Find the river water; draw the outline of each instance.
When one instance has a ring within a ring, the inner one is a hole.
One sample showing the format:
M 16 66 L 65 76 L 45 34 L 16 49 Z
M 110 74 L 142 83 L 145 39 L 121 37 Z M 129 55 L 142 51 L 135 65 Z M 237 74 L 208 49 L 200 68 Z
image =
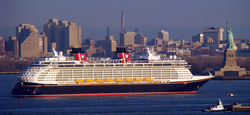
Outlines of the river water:
M 69 114 L 82 115 L 86 114 L 101 115 L 136 115 L 141 114 L 146 115 L 150 115 L 154 114 L 159 115 L 177 115 L 175 114 L 182 115 L 211 114 L 228 115 L 235 115 L 250 114 L 250 112 L 201 112 L 201 110 L 205 109 L 210 106 L 218 104 L 217 103 L 219 97 L 222 100 L 223 104 L 231 104 L 237 102 L 243 105 L 250 105 L 250 80 L 211 80 L 198 90 L 197 94 L 177 94 L 155 95 L 140 95 L 118 96 L 100 96 L 78 97 L 46 97 L 20 98 L 16 98 L 10 97 L 11 90 L 15 84 L 17 80 L 17 73 L 12 75 L 0 75 L 0 82 L 1 80 L 0 89 L 0 114 L 14 115 L 24 114 L 39 115 L 50 114 L 54 115 Z M 229 92 L 238 95 L 234 97 L 228 96 Z M 21 99 L 22 101 L 22 105 L 18 104 Z

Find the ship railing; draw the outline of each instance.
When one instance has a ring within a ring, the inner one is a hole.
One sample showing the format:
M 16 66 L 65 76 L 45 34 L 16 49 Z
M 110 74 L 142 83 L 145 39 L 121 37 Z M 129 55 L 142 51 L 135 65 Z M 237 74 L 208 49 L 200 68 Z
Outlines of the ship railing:
M 152 67 L 167 66 L 187 66 L 187 64 L 185 63 L 177 63 L 179 64 L 175 63 L 82 63 L 80 64 L 57 64 L 52 66 L 55 67 L 67 67 L 65 68 L 70 67 L 146 67 L 150 66 Z
M 184 60 L 178 59 L 173 59 L 169 60 L 171 59 L 166 59 L 160 60 L 154 59 L 156 60 L 133 60 L 130 62 L 128 61 L 127 63 L 150 63 L 148 62 L 155 63 L 160 63 L 164 62 L 175 63 L 188 63 Z M 86 62 L 91 63 L 123 63 L 123 60 L 121 59 L 114 59 L 106 58 L 102 58 L 88 57 Z
M 56 82 L 60 85 L 65 85 L 80 84 L 117 84 L 117 83 L 121 84 L 136 83 L 167 83 L 170 81 L 160 81 L 162 82 L 158 81 L 143 81 L 137 82 L 138 81 L 125 82 L 127 81 L 119 82 L 114 82 L 116 81 L 110 82 L 104 82 L 106 81 L 102 82 L 94 82 L 96 81 L 90 82 L 78 82 L 78 83 L 74 81 L 58 81 Z

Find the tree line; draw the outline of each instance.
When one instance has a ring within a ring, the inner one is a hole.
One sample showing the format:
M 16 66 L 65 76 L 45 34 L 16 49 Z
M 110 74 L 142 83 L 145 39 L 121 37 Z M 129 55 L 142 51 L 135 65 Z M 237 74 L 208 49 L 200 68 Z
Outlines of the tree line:
M 0 72 L 21 72 L 25 70 L 29 65 L 31 65 L 34 60 L 20 60 L 4 59 L 0 59 Z
M 198 56 L 194 56 L 192 57 L 183 57 L 191 66 L 190 70 L 193 74 L 197 74 L 203 71 L 215 71 L 213 70 L 219 71 L 221 67 L 222 69 L 224 65 L 223 64 L 224 57 L 222 56 L 203 56 L 205 57 Z M 250 70 L 250 58 L 248 57 L 237 57 L 236 62 L 237 62 L 237 66 L 240 66 L 242 68 L 246 68 L 246 70 Z

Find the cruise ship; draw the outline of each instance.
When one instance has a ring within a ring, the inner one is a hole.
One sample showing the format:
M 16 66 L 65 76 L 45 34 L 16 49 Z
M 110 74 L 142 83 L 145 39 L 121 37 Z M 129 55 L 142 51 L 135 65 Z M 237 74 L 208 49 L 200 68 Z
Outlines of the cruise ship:
M 72 48 L 72 50 L 68 56 L 64 56 L 62 52 L 58 52 L 53 49 L 53 54 L 51 57 L 39 58 L 35 61 L 18 76 L 18 80 L 11 92 L 11 97 L 43 97 L 66 96 L 88 96 L 111 95 L 126 95 L 159 94 L 173 94 L 196 93 L 199 88 L 212 78 L 214 77 L 213 75 L 197 76 L 193 75 L 189 70 L 190 66 L 186 61 L 176 57 L 177 56 L 171 56 L 168 58 L 162 59 L 157 55 L 151 52 L 150 48 L 147 48 L 147 56 L 141 56 L 141 59 L 131 60 L 130 54 L 126 50 L 125 48 L 118 48 L 113 59 L 109 58 L 96 58 L 86 57 L 86 53 L 80 49 L 82 48 Z

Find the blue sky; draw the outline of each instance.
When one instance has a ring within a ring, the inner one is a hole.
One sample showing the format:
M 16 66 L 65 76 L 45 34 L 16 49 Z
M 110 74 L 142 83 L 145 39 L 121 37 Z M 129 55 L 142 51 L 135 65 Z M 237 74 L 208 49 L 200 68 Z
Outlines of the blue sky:
M 34 25 L 42 25 L 48 22 L 48 18 L 56 18 L 60 20 L 75 21 L 77 25 L 86 26 L 90 26 L 106 28 L 108 26 L 115 28 L 120 27 L 121 11 L 124 11 L 125 17 L 125 26 L 148 25 L 180 26 L 210 26 L 218 27 L 225 26 L 226 21 L 228 20 L 231 26 L 250 26 L 250 14 L 249 16 L 250 8 L 250 0 L 0 0 L 0 26 L 16 26 L 20 24 L 26 23 Z

